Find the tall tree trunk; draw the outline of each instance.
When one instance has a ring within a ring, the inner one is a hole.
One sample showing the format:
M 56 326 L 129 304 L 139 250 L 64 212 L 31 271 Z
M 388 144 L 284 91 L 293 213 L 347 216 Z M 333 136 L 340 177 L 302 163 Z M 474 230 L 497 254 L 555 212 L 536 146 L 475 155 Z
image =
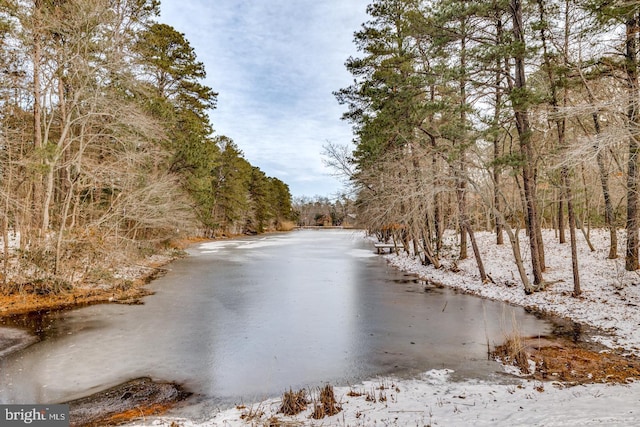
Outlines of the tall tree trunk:
M 434 266 L 434 268 L 439 269 L 441 265 L 439 261 L 438 254 L 434 252 L 426 230 L 423 230 L 422 235 L 422 250 L 425 256 L 424 265 L 428 265 L 430 264 Z
M 510 6 L 513 25 L 513 34 L 515 42 L 521 46 L 515 50 L 514 59 L 515 70 L 514 85 L 511 95 L 515 118 L 515 122 L 520 141 L 520 147 L 524 158 L 522 168 L 523 185 L 526 207 L 527 224 L 531 254 L 532 271 L 534 278 L 533 291 L 543 287 L 544 281 L 540 253 L 540 245 L 538 241 L 538 220 L 533 161 L 534 163 L 534 154 L 531 139 L 531 131 L 528 114 L 528 108 L 525 96 L 526 88 L 525 65 L 525 48 L 524 29 L 522 17 L 522 5 L 520 0 L 511 0 Z M 525 289 L 529 294 L 532 289 Z
M 476 261 L 479 274 L 483 283 L 487 281 L 487 277 L 481 256 L 474 234 L 465 211 L 464 211 L 460 205 L 463 203 L 462 197 L 462 192 L 457 192 L 460 215 L 460 228 L 464 234 L 468 234 L 471 241 L 475 259 Z
M 459 259 L 462 260 L 468 258 L 467 249 L 467 230 L 465 229 L 467 220 L 466 191 L 466 182 L 465 178 L 466 174 L 466 132 L 463 132 L 463 138 L 458 142 L 459 146 L 459 174 L 456 181 L 456 194 L 459 212 L 460 248 Z M 460 65 L 461 75 L 459 83 L 460 105 L 460 125 L 465 130 L 467 125 L 466 108 L 467 104 L 466 93 L 466 26 L 465 18 L 461 18 L 460 23 L 460 31 L 462 35 L 460 42 Z
M 557 212 L 557 219 L 559 238 L 559 243 L 563 244 L 566 243 L 565 229 L 564 212 L 564 202 L 566 197 L 563 186 L 562 184 L 559 193 L 558 207 Z
M 501 58 L 496 58 L 495 91 L 495 105 L 493 121 L 494 134 L 493 139 L 493 157 L 494 163 L 493 168 L 494 202 L 494 207 L 497 211 L 501 211 L 500 190 L 501 167 L 498 164 L 497 160 L 501 157 L 502 153 L 500 145 L 500 135 L 498 131 L 500 125 L 502 98 L 503 71 L 501 66 L 502 62 Z M 504 245 L 504 240 L 502 226 L 501 222 L 496 217 L 492 211 L 492 215 L 495 224 L 496 240 L 497 245 Z M 496 19 L 496 38 L 497 44 L 503 43 L 503 23 L 498 12 Z
M 434 222 L 436 245 L 436 253 L 440 254 L 442 250 L 443 242 L 444 229 L 441 196 L 438 190 L 433 198 L 434 205 Z
M 602 132 L 598 111 L 594 110 L 592 114 L 592 119 L 596 136 L 593 147 L 596 152 L 596 159 L 598 167 L 600 184 L 602 189 L 605 206 L 605 222 L 610 234 L 610 247 L 608 257 L 610 259 L 615 259 L 618 257 L 617 248 L 618 244 L 615 220 L 615 213 L 609 185 L 609 173 L 606 167 L 604 150 L 600 146 L 598 139 Z M 581 67 L 578 67 L 578 72 L 586 90 L 589 102 L 594 106 L 596 102 L 596 99 L 582 71 Z M 580 121 L 582 128 L 586 130 Z
M 573 296 L 578 297 L 581 292 L 578 259 L 577 252 L 576 229 L 576 221 L 572 197 L 571 184 L 568 167 L 564 166 L 561 168 L 562 182 L 564 189 L 563 193 L 566 194 L 568 214 L 572 265 L 573 281 L 574 285 Z
M 433 264 L 435 268 L 439 268 L 440 264 L 439 265 L 438 255 L 433 252 L 429 235 L 428 218 L 427 210 L 424 205 L 425 203 L 421 200 L 419 203 L 422 207 L 417 211 L 424 212 L 424 222 L 420 218 L 416 220 L 411 217 L 411 231 L 414 250 L 414 254 L 419 256 L 420 252 L 424 253 L 423 265 Z M 413 172 L 416 188 L 418 188 L 420 184 L 420 179 L 421 171 L 419 159 L 415 155 L 417 151 L 416 149 L 412 149 L 412 158 Z M 421 246 L 420 244 L 421 238 L 423 242 Z
M 467 231 L 465 228 L 467 219 L 466 204 L 466 183 L 463 178 L 458 177 L 456 187 L 456 194 L 458 209 L 460 240 L 460 246 L 459 259 L 463 260 L 468 257 L 467 248 Z M 461 168 L 460 174 L 465 174 L 463 160 L 461 160 L 460 168 Z
M 625 262 L 626 271 L 634 271 L 639 268 L 638 251 L 639 240 L 638 229 L 638 183 L 639 179 L 638 172 L 638 155 L 640 151 L 640 142 L 637 135 L 637 130 L 640 125 L 640 117 L 638 113 L 638 80 L 637 39 L 640 28 L 638 17 L 634 15 L 626 21 L 626 50 L 625 55 L 628 98 L 628 105 L 627 116 L 629 132 L 629 150 L 627 184 L 627 217 L 626 224 L 627 242 Z
M 45 163 L 47 167 L 46 184 L 44 196 L 44 200 L 42 209 L 43 215 L 42 232 L 45 233 L 49 230 L 50 224 L 50 211 L 55 189 L 55 179 L 60 160 L 65 153 L 69 146 L 68 142 L 72 132 L 72 120 L 70 110 L 68 107 L 66 97 L 61 92 L 59 101 L 60 123 L 60 131 L 55 152 Z M 74 94 L 70 105 L 75 105 L 79 98 L 79 92 Z
M 534 167 L 533 180 L 534 198 L 536 205 L 536 210 L 537 218 L 535 232 L 536 230 L 537 237 L 536 239 L 538 247 L 538 253 L 540 261 L 540 266 L 543 274 L 546 270 L 546 264 L 544 246 L 544 242 L 542 234 L 542 213 L 544 209 L 539 209 L 539 205 L 536 194 L 537 178 L 537 172 Z M 544 206 L 544 203 L 541 204 Z
M 9 215 L 10 205 L 11 191 L 13 176 L 13 172 L 12 147 L 5 147 L 7 157 L 3 168 L 4 202 L 2 220 L 3 253 L 3 265 L 2 284 L 4 288 L 7 284 L 7 279 L 9 268 L 10 249 L 9 244 L 9 223 Z
M 529 294 L 535 291 L 536 289 L 530 282 L 525 269 L 521 253 L 518 234 L 518 229 L 515 234 L 510 226 L 506 222 L 504 216 L 501 212 L 494 209 L 494 213 L 496 220 L 500 222 L 509 239 L 511 245 L 513 257 L 517 267 L 520 278 L 526 293 Z
M 494 177 L 494 206 L 496 210 L 501 210 L 501 206 L 499 194 L 500 188 L 500 171 L 495 166 L 493 171 Z M 496 245 L 503 245 L 504 243 L 503 228 L 501 223 L 495 218 L 495 215 L 491 214 L 494 220 L 496 237 Z
M 610 247 L 608 257 L 610 259 L 615 259 L 618 257 L 617 252 L 618 241 L 617 240 L 617 232 L 615 224 L 615 216 L 609 188 L 608 173 L 605 166 L 604 157 L 604 153 L 598 148 L 596 148 L 597 152 L 596 158 L 598 166 L 599 174 L 605 205 L 605 222 L 610 234 Z M 597 113 L 593 113 L 594 124 L 596 127 L 596 133 L 600 134 L 600 126 Z
M 60 224 L 58 231 L 58 236 L 56 244 L 55 256 L 54 271 L 54 275 L 58 275 L 60 271 L 61 267 L 61 257 L 63 245 L 62 244 L 69 214 L 69 208 L 74 197 L 74 184 L 70 180 L 68 190 L 64 202 L 63 210 L 61 215 Z
M 570 175 L 568 166 L 566 164 L 561 167 L 562 191 L 562 195 L 561 200 L 566 199 L 569 221 L 570 242 L 571 246 L 573 280 L 574 282 L 574 296 L 580 295 L 580 283 L 577 253 L 576 230 L 576 221 L 573 204 Z M 542 43 L 544 63 L 549 81 L 551 92 L 551 101 L 553 112 L 557 114 L 560 103 L 558 92 L 558 84 L 548 50 L 546 32 L 546 28 L 541 25 L 540 32 L 540 38 Z M 557 133 L 558 146 L 562 151 L 566 146 L 566 118 L 557 118 L 555 121 Z M 565 31 L 564 54 L 563 66 L 567 68 L 568 44 L 568 2 L 565 2 Z M 538 0 L 540 16 L 540 22 L 547 22 L 544 4 L 544 0 Z M 562 103 L 566 107 L 567 97 L 567 89 L 565 85 Z M 558 219 L 559 225 L 562 218 L 562 213 L 560 210 Z M 561 239 L 564 233 L 562 230 Z
M 498 164 L 497 160 L 500 158 L 501 154 L 500 140 L 497 131 L 493 141 L 493 158 L 494 156 L 493 174 L 494 206 L 496 210 L 501 211 L 500 193 L 501 175 L 501 168 Z M 504 245 L 504 240 L 502 226 L 500 221 L 495 218 L 495 214 L 491 213 L 494 220 L 497 245 Z M 494 122 L 496 126 L 499 121 L 500 112 L 499 111 L 499 105 L 501 102 L 501 90 L 499 87 L 501 77 L 497 77 L 496 98 L 496 109 L 494 117 Z
M 3 249 L 3 266 L 2 283 L 3 289 L 7 284 L 7 280 L 9 260 L 9 241 L 8 224 L 8 220 L 7 216 L 9 203 L 8 202 L 9 198 L 7 197 L 5 200 L 5 211 L 3 216 L 2 225 Z
M 42 153 L 43 144 L 42 127 L 42 86 L 41 79 L 42 45 L 42 0 L 34 0 L 33 15 L 33 47 L 32 56 L 33 78 L 32 82 L 33 100 L 33 141 L 36 152 Z M 41 205 L 43 194 L 42 190 L 43 182 L 43 177 L 38 173 L 36 177 L 33 181 L 33 188 L 31 192 L 32 199 L 31 203 L 27 202 L 27 205 L 31 205 L 30 221 L 34 221 L 34 224 L 25 224 L 31 229 L 38 229 L 40 225 L 38 222 L 42 217 L 42 212 L 38 215 L 35 215 Z
M 442 202 L 439 188 L 440 182 L 438 175 L 438 164 L 437 143 L 437 139 L 434 134 L 429 133 L 428 136 L 432 150 L 432 168 L 434 176 L 436 177 L 434 183 L 435 190 L 433 195 L 434 213 L 434 224 L 436 244 L 436 255 L 440 254 L 442 248 L 444 231 L 445 227 L 443 223 Z M 430 87 L 430 102 L 435 102 L 435 88 L 432 84 Z M 430 121 L 434 121 L 434 115 L 431 113 Z

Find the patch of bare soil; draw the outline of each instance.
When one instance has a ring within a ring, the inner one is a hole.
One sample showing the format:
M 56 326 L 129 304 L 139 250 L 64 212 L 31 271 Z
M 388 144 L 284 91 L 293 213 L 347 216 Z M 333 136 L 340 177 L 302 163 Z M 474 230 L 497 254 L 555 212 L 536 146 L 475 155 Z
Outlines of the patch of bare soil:
M 172 383 L 155 382 L 145 377 L 132 380 L 104 391 L 82 398 L 68 402 L 70 409 L 70 426 L 107 426 L 124 424 L 133 420 L 150 416 L 162 414 L 191 395 Z
M 504 344 L 496 348 L 493 354 L 505 363 L 513 364 L 519 367 L 523 373 L 529 373 L 529 365 L 525 369 L 522 365 L 523 360 L 535 362 L 535 370 L 532 375 L 534 379 L 542 381 L 558 381 L 568 385 L 574 385 L 592 383 L 627 383 L 633 381 L 640 380 L 640 360 L 631 356 L 627 356 L 608 350 L 587 348 L 585 344 L 575 343 L 564 338 L 521 338 L 517 340 L 519 344 L 515 346 L 513 340 L 509 340 Z

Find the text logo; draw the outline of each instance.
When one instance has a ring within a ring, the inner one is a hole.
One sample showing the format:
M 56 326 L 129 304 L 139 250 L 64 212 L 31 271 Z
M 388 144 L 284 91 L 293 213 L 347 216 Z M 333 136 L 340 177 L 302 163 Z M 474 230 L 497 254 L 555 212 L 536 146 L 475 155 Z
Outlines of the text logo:
M 0 425 L 9 427 L 18 426 L 55 427 L 69 427 L 69 405 L 0 405 Z

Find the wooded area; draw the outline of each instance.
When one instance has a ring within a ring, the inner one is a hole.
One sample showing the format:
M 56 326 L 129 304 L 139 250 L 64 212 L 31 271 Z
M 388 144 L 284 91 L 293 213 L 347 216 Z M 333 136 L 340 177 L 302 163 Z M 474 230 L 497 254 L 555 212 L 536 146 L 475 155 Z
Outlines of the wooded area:
M 216 236 L 226 234 L 255 233 L 278 228 L 291 219 L 291 196 L 287 185 L 250 164 L 230 138 L 215 135 L 208 113 L 215 107 L 217 94 L 203 83 L 206 71 L 183 34 L 159 21 L 159 2 L 155 0 L 3 0 L 0 4 L 0 212 L 3 248 L 1 282 L 8 291 L 25 282 L 46 282 L 50 290 L 68 288 L 79 282 L 99 282 L 116 265 L 128 263 L 181 236 Z
M 545 262 L 541 228 L 555 228 L 562 243 L 569 229 L 574 277 L 574 296 L 580 295 L 579 268 L 575 239 L 588 238 L 590 227 L 605 227 L 611 231 L 609 258 L 618 258 L 616 229 L 626 227 L 626 270 L 638 270 L 638 154 L 640 150 L 638 73 L 640 40 L 640 2 L 617 0 L 497 0 L 476 2 L 457 0 L 376 0 L 367 8 L 370 19 L 354 35 L 360 56 L 349 58 L 346 65 L 355 83 L 334 93 L 348 109 L 343 117 L 353 124 L 356 148 L 352 153 L 333 143 L 326 147 L 332 166 L 348 177 L 358 193 L 358 220 L 372 230 L 389 232 L 424 263 L 438 267 L 444 229 L 459 229 L 460 259 L 466 258 L 468 241 L 475 257 L 480 279 L 488 281 L 474 236 L 474 230 L 496 230 L 496 244 L 502 244 L 506 233 L 526 293 L 544 289 Z M 530 245 L 525 259 L 517 239 L 518 230 L 525 229 Z

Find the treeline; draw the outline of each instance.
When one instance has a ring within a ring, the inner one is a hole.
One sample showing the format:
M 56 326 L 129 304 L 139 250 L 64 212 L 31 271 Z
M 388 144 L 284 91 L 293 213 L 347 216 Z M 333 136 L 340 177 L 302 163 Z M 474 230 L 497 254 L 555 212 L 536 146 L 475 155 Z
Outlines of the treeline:
M 353 227 L 357 226 L 357 218 L 355 204 L 346 194 L 341 194 L 334 199 L 324 196 L 319 196 L 311 197 L 303 196 L 294 198 L 293 205 L 294 217 L 298 226 L 302 227 L 311 226 L 334 226 Z
M 576 255 L 576 239 L 588 238 L 588 228 L 593 225 L 609 228 L 611 239 L 609 258 L 618 258 L 616 229 L 626 227 L 626 270 L 638 270 L 638 205 L 640 133 L 639 55 L 640 41 L 640 3 L 636 1 L 596 0 L 502 0 L 480 1 L 446 0 L 376 0 L 367 8 L 370 19 L 354 34 L 360 56 L 349 58 L 346 65 L 355 78 L 353 84 L 336 92 L 337 99 L 349 109 L 343 117 L 353 123 L 356 147 L 351 154 L 339 146 L 327 146 L 333 166 L 348 176 L 358 191 L 359 221 L 372 230 L 392 230 L 408 251 L 438 268 L 445 228 L 459 229 L 460 258 L 467 258 L 467 245 L 472 249 L 481 279 L 489 282 L 474 237 L 474 229 L 495 230 L 498 245 L 508 236 L 526 293 L 544 289 L 545 261 L 541 227 L 556 227 L 558 238 L 564 243 L 568 229 L 572 251 L 575 296 L 580 294 L 579 265 Z M 518 228 L 527 230 L 530 267 L 525 267 L 517 238 Z
M 255 233 L 282 226 L 291 216 L 291 197 L 287 185 L 250 164 L 230 138 L 215 135 L 207 113 L 215 107 L 217 94 L 203 83 L 205 70 L 185 36 L 166 24 L 158 23 L 159 2 L 155 0 L 3 0 L 0 4 L 0 212 L 3 248 L 2 283 L 30 280 L 50 280 L 68 286 L 80 280 L 90 281 L 110 268 L 177 237 L 189 235 L 213 236 L 223 234 Z

